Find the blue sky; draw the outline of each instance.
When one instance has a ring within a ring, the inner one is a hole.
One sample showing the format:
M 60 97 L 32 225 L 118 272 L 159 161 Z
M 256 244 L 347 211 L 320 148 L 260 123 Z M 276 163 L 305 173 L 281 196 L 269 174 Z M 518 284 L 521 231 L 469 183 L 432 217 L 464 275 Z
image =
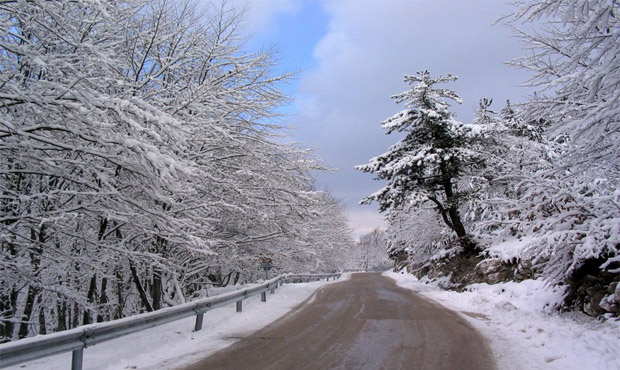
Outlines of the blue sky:
M 318 187 L 327 189 L 342 200 L 347 208 L 351 225 L 357 236 L 384 224 L 374 205 L 358 206 L 359 200 L 381 188 L 382 184 L 352 168 L 386 151 L 399 138 L 384 135 L 379 123 L 404 108 L 391 102 L 390 96 L 409 88 L 402 81 L 403 75 L 427 69 L 434 75 L 450 73 L 459 76 L 459 81 L 449 86 L 463 97 L 463 104 L 454 106 L 453 111 L 462 122 L 471 122 L 480 97 L 494 97 L 494 109 L 499 110 L 508 97 L 514 102 L 522 101 L 529 90 L 517 87 L 527 79 L 528 74 L 502 63 L 524 54 L 519 41 L 513 37 L 512 31 L 500 24 L 492 25 L 494 20 L 513 9 L 499 0 L 231 0 L 233 6 L 246 6 L 245 30 L 253 36 L 246 47 L 253 50 L 275 46 L 279 51 L 278 55 L 281 71 L 299 71 L 295 80 L 284 88 L 295 100 L 283 110 L 291 115 L 282 123 L 297 128 L 291 131 L 292 140 L 314 148 L 328 166 L 337 170 L 318 175 Z
M 289 96 L 294 97 L 298 94 L 300 80 L 304 74 L 317 64 L 313 55 L 314 49 L 326 33 L 330 18 L 325 14 L 321 1 L 242 0 L 244 1 L 233 0 L 233 3 L 247 3 L 246 20 L 250 32 L 253 36 L 246 45 L 251 50 L 257 50 L 273 48 L 277 49 L 278 67 L 278 72 L 285 73 L 296 73 L 296 77 L 282 87 Z M 293 116 L 297 111 L 297 105 L 295 99 L 288 105 L 283 107 L 282 111 Z M 257 19 L 251 19 L 259 7 L 265 7 L 267 3 L 270 10 L 269 16 L 261 11 Z

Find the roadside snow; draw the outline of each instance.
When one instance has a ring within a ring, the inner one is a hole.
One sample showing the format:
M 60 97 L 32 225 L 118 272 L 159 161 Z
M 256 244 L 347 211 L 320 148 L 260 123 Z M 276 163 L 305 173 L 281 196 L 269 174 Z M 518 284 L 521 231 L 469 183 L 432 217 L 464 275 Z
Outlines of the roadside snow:
M 84 359 L 83 368 L 91 370 L 146 369 L 173 369 L 183 367 L 209 355 L 231 344 L 276 320 L 303 302 L 307 303 L 312 301 L 314 292 L 322 286 L 349 279 L 350 274 L 343 274 L 339 280 L 327 282 L 321 281 L 308 283 L 286 284 L 278 288 L 273 295 L 267 294 L 267 303 L 260 302 L 260 295 L 251 297 L 243 301 L 243 312 L 236 313 L 234 303 L 210 311 L 205 314 L 202 331 L 193 332 L 195 318 L 191 317 L 126 336 L 90 347 L 84 350 Z M 8 370 L 65 370 L 71 367 L 71 352 L 66 353 L 6 368 Z
M 395 273 L 390 271 L 383 274 L 397 281 L 398 285 L 416 292 L 460 313 L 487 338 L 497 360 L 498 370 L 529 370 L 533 369 L 566 370 L 620 370 L 620 321 L 611 320 L 602 323 L 581 313 L 559 313 L 551 309 L 561 301 L 562 291 L 552 289 L 539 280 L 529 280 L 518 283 L 512 282 L 492 285 L 484 284 L 473 284 L 463 293 L 443 290 L 419 280 L 410 274 Z

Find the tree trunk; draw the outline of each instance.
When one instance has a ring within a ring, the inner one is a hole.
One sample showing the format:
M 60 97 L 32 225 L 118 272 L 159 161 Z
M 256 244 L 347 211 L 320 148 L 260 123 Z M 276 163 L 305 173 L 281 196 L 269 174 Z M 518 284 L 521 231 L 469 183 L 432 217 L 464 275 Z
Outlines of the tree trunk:
M 18 336 L 19 339 L 26 338 L 28 335 L 29 329 L 31 322 L 34 303 L 37 293 L 36 289 L 32 287 L 27 287 L 28 292 L 23 314 L 22 315 Z
M 107 281 L 108 281 L 107 277 L 102 278 L 101 289 L 101 294 L 99 300 L 99 306 L 102 307 L 106 306 L 108 302 L 108 299 L 106 291 L 107 287 Z M 105 318 L 103 314 L 101 309 L 99 309 L 97 317 L 97 322 L 104 322 Z M 106 309 L 106 313 L 110 313 L 108 309 Z
M 47 334 L 45 311 L 42 306 L 39 311 L 39 330 L 38 334 L 42 335 Z
M 96 289 L 98 288 L 96 283 L 97 279 L 97 275 L 93 274 L 90 281 L 89 290 L 87 296 L 87 300 L 91 307 L 96 304 L 95 298 L 97 293 Z M 93 322 L 90 307 L 85 307 L 84 311 L 83 316 L 82 324 L 85 325 L 89 324 Z
M 153 283 L 151 291 L 152 300 L 152 304 L 153 310 L 158 310 L 161 308 L 162 292 L 162 285 L 161 272 L 158 268 L 153 268 Z
M 117 312 L 115 318 L 115 319 L 119 319 L 123 317 L 124 298 L 123 295 L 123 277 L 120 271 L 116 269 L 115 273 L 116 283 L 117 305 Z
M 475 250 L 476 245 L 470 239 L 462 222 L 458 209 L 458 200 L 453 188 L 452 179 L 453 174 L 450 173 L 443 162 L 440 167 L 442 172 L 442 185 L 446 199 L 447 207 L 442 215 L 445 221 L 446 217 L 448 217 L 450 221 L 448 224 L 457 235 L 460 244 L 463 248 L 465 252 L 471 252 Z
M 74 302 L 72 316 L 71 328 L 74 328 L 79 326 L 80 316 L 80 308 L 77 302 L 75 304 Z
M 140 280 L 134 263 L 130 259 L 130 269 L 134 283 L 141 299 L 141 302 L 148 312 L 154 311 L 153 307 L 149 301 L 145 290 Z
M 453 226 L 453 229 L 459 238 L 462 238 L 467 237 L 467 234 L 464 226 L 461 220 L 461 219 L 460 215 L 458 211 L 455 207 L 452 207 L 448 209 L 448 215 L 450 219 Z
M 0 308 L 4 314 L 4 317 L 9 318 L 14 318 L 16 313 L 16 309 L 18 296 L 18 291 L 12 288 L 9 295 L 7 300 L 2 299 L 0 302 Z M 0 325 L 0 336 L 1 334 L 0 343 L 1 343 L 10 341 L 13 337 L 15 327 L 15 323 L 9 320 L 4 322 L 3 325 Z
M 35 300 L 40 292 L 40 289 L 31 286 L 27 286 L 27 296 L 25 305 L 21 320 L 18 337 L 20 339 L 27 337 L 29 332 L 29 328 L 32 320 Z M 32 269 L 34 272 L 34 277 L 37 277 L 39 273 L 39 269 L 43 248 L 42 246 L 46 238 L 45 234 L 46 228 L 45 224 L 41 224 L 38 231 L 33 228 L 30 229 L 30 239 L 35 243 L 36 247 L 31 249 L 30 254 L 30 262 Z
M 58 302 L 57 305 L 57 327 L 56 331 L 58 332 L 63 331 L 67 329 L 67 325 L 66 321 L 67 315 L 67 306 L 66 302 L 61 302 L 63 303 Z

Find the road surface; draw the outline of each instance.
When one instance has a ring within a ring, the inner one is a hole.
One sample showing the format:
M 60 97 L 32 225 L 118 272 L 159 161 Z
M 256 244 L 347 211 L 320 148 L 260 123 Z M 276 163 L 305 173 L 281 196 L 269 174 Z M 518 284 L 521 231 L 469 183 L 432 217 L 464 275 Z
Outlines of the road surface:
M 375 273 L 354 274 L 346 281 L 326 286 L 319 290 L 313 300 L 268 326 L 201 361 L 184 369 L 189 370 L 213 370 L 218 369 L 241 370 L 259 369 L 282 370 L 366 369 L 371 370 L 388 369 L 443 370 L 491 370 L 496 369 L 490 350 L 481 336 L 459 315 L 396 285 L 392 280 Z

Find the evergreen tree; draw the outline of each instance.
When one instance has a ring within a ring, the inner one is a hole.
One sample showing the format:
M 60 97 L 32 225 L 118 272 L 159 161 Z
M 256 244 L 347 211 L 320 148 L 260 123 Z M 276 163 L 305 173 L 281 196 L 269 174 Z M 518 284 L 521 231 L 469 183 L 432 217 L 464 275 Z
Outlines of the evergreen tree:
M 374 173 L 377 179 L 387 180 L 388 184 L 376 193 L 364 198 L 362 204 L 378 201 L 380 210 L 390 212 L 403 208 L 421 206 L 430 201 L 446 225 L 456 234 L 463 249 L 470 252 L 476 246 L 468 235 L 458 208 L 468 199 L 468 190 L 458 187 L 457 182 L 467 171 L 482 164 L 481 158 L 468 147 L 468 142 L 479 133 L 479 125 L 465 125 L 455 120 L 449 109 L 448 99 L 461 103 L 461 99 L 453 90 L 436 88 L 436 84 L 454 81 L 456 77 L 450 75 L 433 78 L 427 70 L 403 78 L 414 88 L 392 97 L 398 105 L 404 102 L 407 108 L 382 123 L 388 134 L 396 131 L 404 133 L 405 137 L 391 147 L 388 152 L 374 158 L 368 164 L 355 167 L 360 171 Z

